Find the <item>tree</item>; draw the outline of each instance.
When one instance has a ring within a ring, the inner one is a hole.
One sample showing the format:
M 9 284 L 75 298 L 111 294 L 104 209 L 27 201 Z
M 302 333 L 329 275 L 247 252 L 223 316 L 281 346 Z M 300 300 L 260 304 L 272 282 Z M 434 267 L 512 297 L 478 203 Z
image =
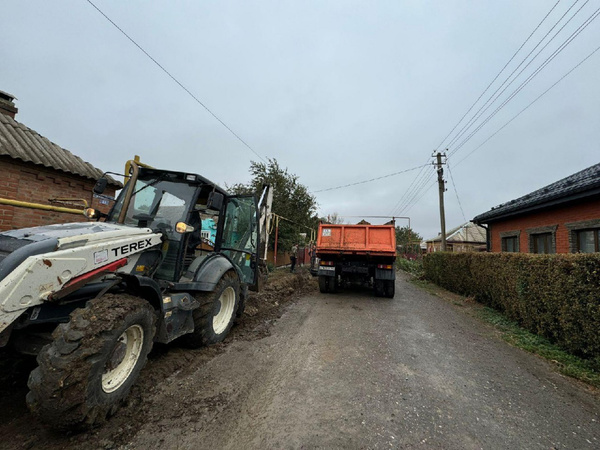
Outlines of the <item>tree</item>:
M 398 227 L 398 225 L 395 229 L 396 237 L 396 243 L 400 250 L 400 254 L 420 254 L 420 244 L 423 238 L 417 233 L 407 226 L 403 227 Z
M 279 247 L 285 249 L 291 248 L 292 244 L 300 241 L 299 233 L 310 233 L 309 227 L 315 229 L 319 221 L 316 217 L 317 205 L 315 197 L 310 194 L 307 187 L 298 182 L 298 176 L 289 172 L 287 168 L 281 168 L 276 159 L 268 159 L 267 163 L 251 161 L 250 170 L 253 179 L 247 184 L 235 184 L 228 189 L 237 194 L 260 192 L 265 184 L 271 185 L 273 189 L 273 205 L 272 212 L 288 220 L 281 219 L 279 223 Z M 270 240 L 270 246 L 274 246 L 274 239 Z
M 323 223 L 336 224 L 344 224 L 345 222 L 344 218 L 340 216 L 337 212 L 327 215 L 327 217 L 324 217 L 320 219 Z

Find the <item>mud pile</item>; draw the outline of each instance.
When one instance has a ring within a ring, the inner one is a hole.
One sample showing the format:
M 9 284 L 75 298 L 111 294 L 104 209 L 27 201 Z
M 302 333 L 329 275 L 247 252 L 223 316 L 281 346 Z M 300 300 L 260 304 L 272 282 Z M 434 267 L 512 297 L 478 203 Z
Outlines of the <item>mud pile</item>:
M 181 412 L 176 411 L 177 405 L 170 404 L 160 405 L 155 397 L 164 382 L 178 383 L 179 376 L 193 371 L 227 349 L 232 342 L 243 340 L 256 340 L 270 335 L 270 328 L 283 313 L 286 306 L 304 294 L 317 291 L 317 284 L 307 271 L 300 268 L 293 274 L 286 271 L 277 271 L 271 274 L 261 292 L 250 292 L 245 311 L 224 342 L 196 350 L 179 347 L 176 342 L 168 345 L 155 344 L 147 365 L 142 371 L 125 404 L 106 424 L 100 428 L 77 434 L 69 435 L 52 431 L 32 416 L 27 409 L 25 402 L 29 372 L 36 366 L 34 358 L 0 354 L 0 434 L 6 437 L 0 447 L 11 449 L 45 448 L 49 450 L 63 448 L 94 448 L 113 449 L 126 445 L 144 423 L 152 422 L 164 427 L 164 417 L 176 418 Z

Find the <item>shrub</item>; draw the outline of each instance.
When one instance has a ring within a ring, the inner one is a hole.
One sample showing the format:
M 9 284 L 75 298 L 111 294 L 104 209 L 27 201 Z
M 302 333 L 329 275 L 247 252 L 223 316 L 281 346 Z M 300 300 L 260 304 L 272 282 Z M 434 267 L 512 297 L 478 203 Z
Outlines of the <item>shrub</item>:
M 400 256 L 397 260 L 397 266 L 399 269 L 417 276 L 423 276 L 423 263 L 422 258 L 416 259 L 407 259 Z
M 473 297 L 478 301 L 503 312 L 510 318 L 529 330 L 547 338 L 569 351 L 587 358 L 600 358 L 600 254 L 576 254 L 542 255 L 506 253 L 433 253 L 426 256 L 423 261 L 424 274 L 427 279 L 451 291 Z

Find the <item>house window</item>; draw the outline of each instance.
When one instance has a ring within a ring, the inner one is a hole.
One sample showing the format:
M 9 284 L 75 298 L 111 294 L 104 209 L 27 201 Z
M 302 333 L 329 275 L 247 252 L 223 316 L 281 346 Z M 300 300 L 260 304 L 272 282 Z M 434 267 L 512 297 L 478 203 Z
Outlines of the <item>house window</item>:
M 502 240 L 502 251 L 505 252 L 517 252 L 519 251 L 518 244 L 518 237 L 516 236 L 512 236 L 508 237 L 503 237 Z
M 564 225 L 569 231 L 569 251 L 575 253 L 587 253 L 600 252 L 600 219 L 589 220 L 567 223 Z
M 552 241 L 552 233 L 543 233 L 539 234 L 534 234 L 530 236 L 533 242 L 533 253 L 546 254 L 555 253 L 553 248 Z
M 520 252 L 520 240 L 521 230 L 514 230 L 510 231 L 500 232 L 501 244 L 501 252 Z
M 600 229 L 592 229 L 590 230 L 579 230 L 575 232 L 576 238 L 577 252 L 586 253 L 592 253 L 600 251 L 599 245 L 600 237 Z
M 529 238 L 529 253 L 548 254 L 552 254 L 556 253 L 556 231 L 559 225 L 554 225 L 550 226 L 546 226 L 528 229 L 526 230 Z

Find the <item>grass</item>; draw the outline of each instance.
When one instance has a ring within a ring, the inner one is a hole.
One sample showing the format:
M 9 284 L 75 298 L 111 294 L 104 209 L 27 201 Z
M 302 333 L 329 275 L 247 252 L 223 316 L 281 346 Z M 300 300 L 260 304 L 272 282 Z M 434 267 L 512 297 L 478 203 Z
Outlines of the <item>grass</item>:
M 489 307 L 483 307 L 476 312 L 478 316 L 485 321 L 495 326 L 501 333 L 503 339 L 510 344 L 526 351 L 540 356 L 554 363 L 562 374 L 578 379 L 598 388 L 600 388 L 600 373 L 597 362 L 580 358 L 565 351 L 545 338 L 530 332 L 522 328 L 515 322 L 507 318 L 501 313 Z
M 567 352 L 545 338 L 530 332 L 520 327 L 517 322 L 510 320 L 500 312 L 473 302 L 463 297 L 463 302 L 456 301 L 457 295 L 448 292 L 436 285 L 425 281 L 414 279 L 412 283 L 434 295 L 450 301 L 457 306 L 464 306 L 473 305 L 471 309 L 476 317 L 494 326 L 499 332 L 503 340 L 513 346 L 537 355 L 553 363 L 560 373 L 579 380 L 600 389 L 600 360 L 583 359 Z
M 420 277 L 424 274 L 423 269 L 422 259 L 410 260 L 400 257 L 397 260 L 397 267 L 402 270 L 416 276 L 416 277 Z

